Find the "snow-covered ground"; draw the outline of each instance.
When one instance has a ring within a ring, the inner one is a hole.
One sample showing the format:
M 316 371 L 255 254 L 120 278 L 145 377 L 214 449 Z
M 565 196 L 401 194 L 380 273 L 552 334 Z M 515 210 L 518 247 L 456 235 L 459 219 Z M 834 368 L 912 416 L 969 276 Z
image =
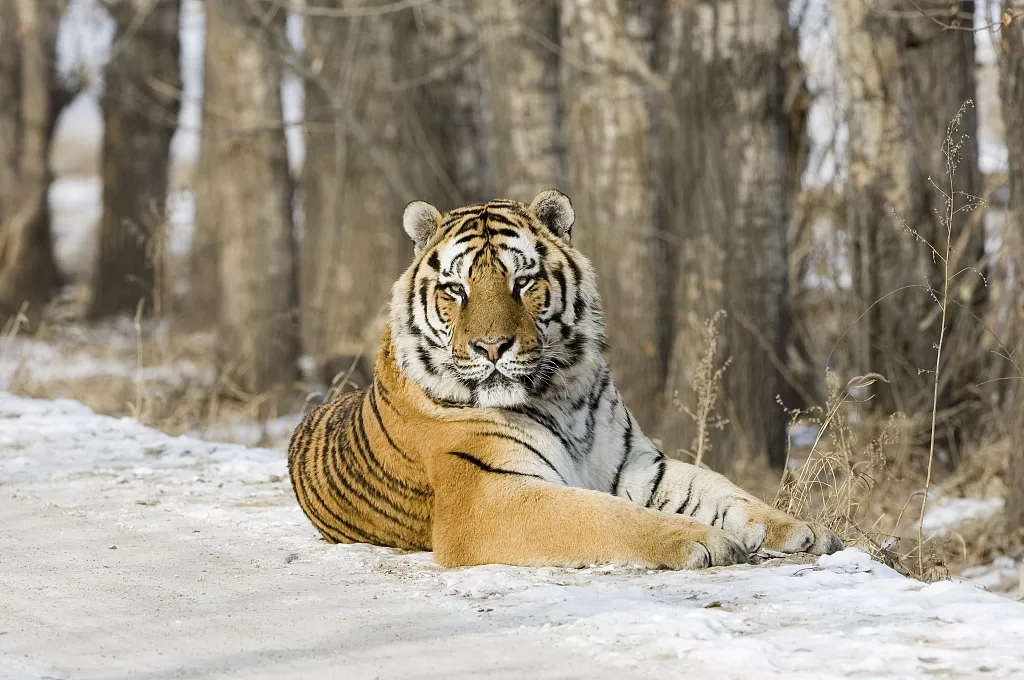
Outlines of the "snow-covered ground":
M 528 569 L 493 566 L 445 571 L 426 554 L 405 554 L 368 546 L 331 546 L 320 541 L 293 501 L 281 452 L 170 437 L 127 420 L 98 416 L 76 402 L 31 400 L 0 394 L 0 678 L 418 678 L 435 677 L 610 678 L 639 677 L 792 678 L 978 676 L 1007 679 L 1024 675 L 1024 606 L 962 582 L 922 583 L 904 578 L 853 549 L 816 561 L 810 558 L 700 572 L 672 572 L 622 568 Z

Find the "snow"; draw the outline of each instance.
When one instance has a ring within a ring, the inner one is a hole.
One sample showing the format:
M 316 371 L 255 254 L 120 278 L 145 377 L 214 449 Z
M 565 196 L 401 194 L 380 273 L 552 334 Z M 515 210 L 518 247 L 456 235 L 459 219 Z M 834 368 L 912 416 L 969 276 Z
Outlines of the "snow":
M 1001 498 L 989 498 L 985 499 L 971 498 L 951 498 L 942 498 L 934 504 L 929 503 L 923 525 L 924 530 L 931 535 L 946 533 L 959 524 L 970 520 L 985 519 L 1002 510 L 1005 501 Z
M 445 570 L 424 553 L 407 554 L 365 545 L 333 546 L 320 541 L 293 501 L 282 452 L 166 436 L 127 419 L 98 416 L 76 402 L 31 400 L 0 392 L 0 546 L 0 580 L 0 678 L 215 677 L 219 678 L 468 677 L 489 674 L 504 678 L 644 678 L 656 675 L 752 679 L 959 675 L 1011 678 L 1024 673 L 1024 606 L 962 582 L 922 583 L 907 579 L 853 548 L 818 560 L 807 557 L 695 572 L 599 567 L 578 570 L 492 566 Z

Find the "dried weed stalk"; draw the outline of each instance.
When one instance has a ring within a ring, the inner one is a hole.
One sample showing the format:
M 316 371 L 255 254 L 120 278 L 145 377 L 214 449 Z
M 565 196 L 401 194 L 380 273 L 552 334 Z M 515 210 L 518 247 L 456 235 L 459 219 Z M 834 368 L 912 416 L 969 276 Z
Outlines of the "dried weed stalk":
M 712 450 L 711 429 L 721 430 L 729 421 L 716 415 L 716 407 L 723 377 L 731 361 L 731 357 L 727 358 L 720 366 L 715 366 L 715 358 L 718 348 L 719 331 L 716 324 L 728 314 L 723 310 L 719 310 L 705 323 L 704 346 L 704 353 L 696 368 L 692 381 L 691 387 L 696 397 L 696 406 L 692 409 L 678 399 L 678 392 L 675 393 L 672 403 L 676 409 L 687 414 L 696 425 L 697 431 L 689 451 L 680 451 L 693 458 L 694 464 L 701 465 L 704 458 Z

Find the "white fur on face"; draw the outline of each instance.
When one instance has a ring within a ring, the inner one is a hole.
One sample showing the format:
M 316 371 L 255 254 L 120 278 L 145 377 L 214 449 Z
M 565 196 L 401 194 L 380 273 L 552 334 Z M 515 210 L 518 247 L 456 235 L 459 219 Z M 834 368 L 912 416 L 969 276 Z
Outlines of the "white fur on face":
M 576 398 L 584 383 L 589 383 L 597 367 L 602 365 L 603 321 L 592 268 L 586 260 L 574 252 L 561 253 L 570 246 L 552 243 L 525 230 L 514 236 L 500 235 L 493 242 L 499 245 L 498 258 L 507 271 L 510 288 L 518 276 L 538 274 L 543 268 L 550 291 L 550 305 L 536 320 L 544 344 L 537 358 L 532 354 L 523 361 L 518 343 L 503 354 L 496 365 L 484 357 L 470 353 L 471 360 L 455 359 L 451 349 L 452 331 L 440 318 L 435 305 L 421 303 L 420 287 L 427 281 L 429 300 L 438 284 L 460 283 L 472 297 L 469 275 L 473 260 L 482 243 L 478 240 L 459 243 L 457 238 L 436 248 L 438 272 L 435 276 L 422 256 L 402 277 L 393 288 L 391 315 L 392 334 L 400 369 L 436 399 L 487 407 L 509 408 L 521 406 L 537 398 L 528 387 L 538 375 L 543 377 L 544 390 L 554 398 Z M 544 241 L 548 254 L 546 261 L 540 262 L 537 240 Z M 574 303 L 578 298 L 584 302 L 584 312 L 577 319 Z M 556 358 L 572 357 L 573 366 L 559 367 Z M 574 351 L 568 346 L 574 342 L 578 345 Z M 565 262 L 562 257 L 572 257 L 572 262 Z M 585 338 L 580 351 L 579 338 Z

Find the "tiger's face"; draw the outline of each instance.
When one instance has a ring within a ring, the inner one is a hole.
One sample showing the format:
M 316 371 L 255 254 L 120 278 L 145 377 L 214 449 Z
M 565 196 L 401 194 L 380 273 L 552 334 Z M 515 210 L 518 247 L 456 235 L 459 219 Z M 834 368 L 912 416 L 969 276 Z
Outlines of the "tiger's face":
M 513 201 L 498 201 L 453 210 L 443 215 L 426 203 L 414 202 L 405 209 L 404 226 L 417 248 L 415 261 L 393 288 L 391 329 L 401 369 L 435 399 L 481 407 L 513 407 L 522 405 L 570 377 L 571 371 L 600 355 L 603 343 L 603 323 L 592 269 L 584 257 L 570 245 L 570 232 L 575 216 L 568 198 L 556 191 L 543 192 L 529 205 Z

